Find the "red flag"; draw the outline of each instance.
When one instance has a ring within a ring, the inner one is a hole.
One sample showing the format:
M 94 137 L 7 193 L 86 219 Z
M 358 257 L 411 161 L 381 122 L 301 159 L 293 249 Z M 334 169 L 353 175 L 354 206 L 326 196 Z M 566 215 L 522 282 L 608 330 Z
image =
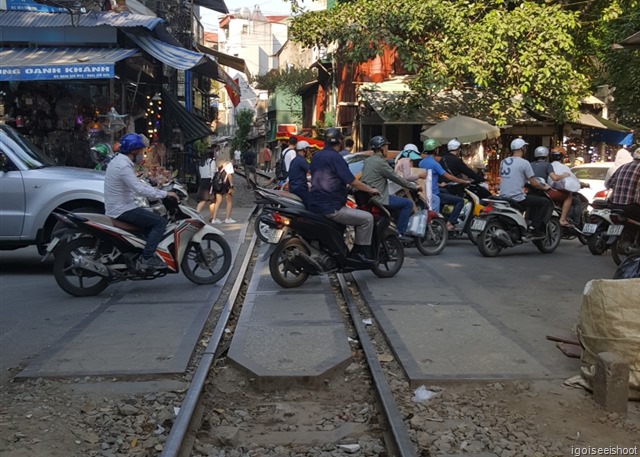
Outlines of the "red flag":
M 239 105 L 241 97 L 240 93 L 235 91 L 233 88 L 226 84 L 225 83 L 225 88 L 230 99 L 233 104 L 234 107 L 237 107 Z M 239 87 L 239 78 L 237 78 L 233 81 L 235 82 L 237 87 Z

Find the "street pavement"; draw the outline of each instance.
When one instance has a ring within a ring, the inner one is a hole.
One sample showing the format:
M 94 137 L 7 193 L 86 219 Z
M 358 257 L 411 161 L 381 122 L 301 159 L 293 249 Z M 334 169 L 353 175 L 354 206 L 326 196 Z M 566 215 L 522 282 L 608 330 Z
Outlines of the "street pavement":
M 530 244 L 507 250 L 497 258 L 485 259 L 468 240 L 452 240 L 439 257 L 424 257 L 415 249 L 407 249 L 404 267 L 395 278 L 381 279 L 368 272 L 358 272 L 356 276 L 372 305 L 377 319 L 394 344 L 394 349 L 411 380 L 522 377 L 567 377 L 577 373 L 579 360 L 566 358 L 545 335 L 569 336 L 577 321 L 583 287 L 590 278 L 612 278 L 615 266 L 609 255 L 596 257 L 576 241 L 563 241 L 555 254 L 541 254 Z M 51 264 L 41 264 L 34 249 L 0 252 L 0 374 L 3 385 L 14 373 L 23 376 L 70 376 L 169 373 L 181 372 L 186 367 L 205 320 L 219 293 L 222 282 L 212 286 L 196 286 L 180 274 L 152 281 L 116 284 L 97 297 L 73 298 L 59 289 L 51 273 Z M 267 270 L 263 268 L 249 293 L 249 307 L 262 319 L 270 317 L 263 306 L 269 301 L 280 307 L 272 317 L 281 320 L 284 300 L 296 307 L 310 297 L 308 308 L 320 302 L 326 311 L 315 313 L 323 325 L 333 328 L 335 303 L 321 300 L 326 279 L 316 278 L 294 291 L 284 291 L 273 284 Z M 252 207 L 234 208 L 234 218 L 243 223 L 223 227 L 234 252 L 244 230 Z M 305 352 L 304 338 L 296 338 L 296 344 L 279 345 L 280 360 L 296 360 L 286 356 L 288 351 Z M 262 329 L 257 347 L 264 349 L 266 335 L 275 335 Z M 318 353 L 317 340 L 309 339 L 309 353 Z M 345 362 L 339 355 L 336 364 Z

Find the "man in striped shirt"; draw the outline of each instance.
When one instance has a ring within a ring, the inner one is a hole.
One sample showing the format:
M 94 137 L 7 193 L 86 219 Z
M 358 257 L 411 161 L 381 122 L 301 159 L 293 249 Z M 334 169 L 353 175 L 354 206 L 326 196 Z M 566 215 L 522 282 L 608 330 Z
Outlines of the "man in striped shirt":
M 640 147 L 633 152 L 633 161 L 621 166 L 605 183 L 606 187 L 612 189 L 610 200 L 611 204 L 615 208 L 623 209 L 627 215 L 635 220 L 640 221 Z

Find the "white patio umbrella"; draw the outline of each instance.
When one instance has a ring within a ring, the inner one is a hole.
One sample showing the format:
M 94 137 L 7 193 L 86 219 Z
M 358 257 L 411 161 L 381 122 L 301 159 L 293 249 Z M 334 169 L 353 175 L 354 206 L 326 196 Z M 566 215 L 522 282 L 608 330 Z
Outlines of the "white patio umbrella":
M 447 120 L 439 123 L 425 130 L 421 134 L 421 139 L 433 138 L 444 144 L 455 138 L 462 143 L 467 143 L 500 137 L 500 129 L 484 121 L 466 116 L 454 116 Z

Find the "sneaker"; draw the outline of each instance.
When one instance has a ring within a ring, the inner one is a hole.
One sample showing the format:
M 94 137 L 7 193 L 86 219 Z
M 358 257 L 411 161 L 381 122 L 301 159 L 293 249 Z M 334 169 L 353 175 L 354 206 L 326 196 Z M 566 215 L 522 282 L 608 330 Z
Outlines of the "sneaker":
M 224 221 L 225 224 L 231 224 L 236 223 L 236 221 L 230 218 L 226 219 Z
M 221 224 L 222 222 L 221 220 L 216 218 L 217 219 L 213 219 L 209 222 L 212 224 Z
M 158 270 L 165 269 L 166 265 L 161 259 L 154 255 L 149 258 L 139 257 L 137 264 L 138 268 L 144 270 Z

